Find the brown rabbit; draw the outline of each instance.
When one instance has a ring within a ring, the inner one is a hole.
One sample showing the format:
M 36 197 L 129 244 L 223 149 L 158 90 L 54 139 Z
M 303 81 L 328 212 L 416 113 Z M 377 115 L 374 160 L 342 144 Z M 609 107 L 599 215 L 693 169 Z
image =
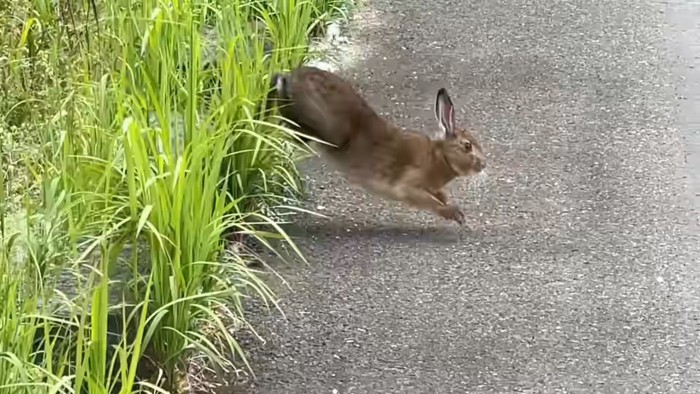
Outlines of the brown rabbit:
M 388 199 L 402 201 L 418 209 L 429 210 L 446 219 L 464 223 L 464 215 L 458 206 L 450 203 L 444 188 L 453 178 L 478 174 L 485 168 L 485 157 L 475 137 L 467 131 L 455 127 L 455 112 L 453 104 L 446 90 L 442 87 L 437 93 L 435 112 L 442 133 L 439 139 L 434 140 L 420 133 L 412 131 L 405 133 L 378 115 L 350 84 L 333 73 L 313 67 L 300 67 L 287 74 L 279 74 L 272 77 L 273 92 L 271 96 L 283 117 L 296 124 L 290 127 L 315 139 L 330 143 L 321 145 L 323 155 L 338 166 L 351 182 L 361 186 L 372 193 Z

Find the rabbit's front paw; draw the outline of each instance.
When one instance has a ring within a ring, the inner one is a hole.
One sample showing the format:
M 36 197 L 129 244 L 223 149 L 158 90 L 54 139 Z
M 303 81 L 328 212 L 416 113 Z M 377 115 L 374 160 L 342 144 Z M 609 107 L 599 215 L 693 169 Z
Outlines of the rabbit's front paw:
M 465 215 L 461 211 L 459 207 L 455 205 L 446 205 L 439 210 L 439 215 L 445 219 L 454 221 L 461 225 L 464 224 L 465 219 Z
M 434 197 L 444 205 L 449 205 L 449 199 L 446 193 L 442 190 L 438 190 L 432 194 L 433 196 Z

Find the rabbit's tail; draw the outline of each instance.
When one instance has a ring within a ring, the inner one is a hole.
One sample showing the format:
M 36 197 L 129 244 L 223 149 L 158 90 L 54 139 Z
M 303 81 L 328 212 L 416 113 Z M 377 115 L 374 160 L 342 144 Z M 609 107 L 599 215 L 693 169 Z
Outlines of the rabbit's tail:
M 288 75 L 279 73 L 271 75 L 270 82 L 268 89 L 268 94 L 266 100 L 266 106 L 268 110 L 272 110 L 273 107 L 280 105 L 280 101 L 286 101 L 291 99 L 290 94 L 288 87 Z
M 269 111 L 271 111 L 273 107 L 277 107 L 281 115 L 297 124 L 293 124 L 283 120 L 281 123 L 286 127 L 300 133 L 296 136 L 306 143 L 310 142 L 311 140 L 303 135 L 302 129 L 298 124 L 298 120 L 293 116 L 293 112 L 286 108 L 292 101 L 291 93 L 289 89 L 290 83 L 290 74 L 277 73 L 272 75 L 270 79 L 269 91 L 266 105 Z
M 271 76 L 271 85 L 270 87 L 277 96 L 282 99 L 287 100 L 291 99 L 289 89 L 288 90 L 289 85 L 288 81 L 289 75 L 285 74 L 278 73 Z
M 278 91 L 277 86 L 280 82 L 277 81 L 281 78 L 285 78 L 283 74 L 273 74 L 270 80 L 270 84 L 268 87 L 268 92 L 266 96 L 263 101 L 258 104 L 258 113 L 262 113 L 263 118 L 269 118 L 272 114 L 275 108 L 279 106 L 279 99 L 287 99 Z

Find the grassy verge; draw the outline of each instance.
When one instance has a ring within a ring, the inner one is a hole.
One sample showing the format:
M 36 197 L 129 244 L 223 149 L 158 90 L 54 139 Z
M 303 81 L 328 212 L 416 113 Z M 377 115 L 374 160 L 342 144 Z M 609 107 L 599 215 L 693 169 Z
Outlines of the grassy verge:
M 193 369 L 211 370 L 220 379 L 249 366 L 233 334 L 245 325 L 243 298 L 258 297 L 275 307 L 275 296 L 244 257 L 225 247 L 227 235 L 252 237 L 271 248 L 270 239 L 280 239 L 298 252 L 279 224 L 301 194 L 301 183 L 294 164 L 302 150 L 264 107 L 271 74 L 298 66 L 306 60 L 310 35 L 323 31 L 322 26 L 348 10 L 345 0 L 229 0 L 70 2 L 0 0 L 0 87 L 5 94 L 0 103 L 0 296 L 4 301 L 0 313 L 0 393 L 106 393 L 207 391 L 194 378 Z

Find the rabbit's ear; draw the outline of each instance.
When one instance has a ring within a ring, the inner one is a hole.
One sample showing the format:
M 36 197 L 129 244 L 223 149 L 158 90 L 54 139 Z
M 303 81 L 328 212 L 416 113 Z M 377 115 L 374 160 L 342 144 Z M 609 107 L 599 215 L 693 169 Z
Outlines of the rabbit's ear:
M 435 106 L 435 114 L 441 129 L 445 136 L 446 137 L 453 137 L 455 134 L 455 119 L 454 106 L 445 88 L 440 88 L 437 94 Z

